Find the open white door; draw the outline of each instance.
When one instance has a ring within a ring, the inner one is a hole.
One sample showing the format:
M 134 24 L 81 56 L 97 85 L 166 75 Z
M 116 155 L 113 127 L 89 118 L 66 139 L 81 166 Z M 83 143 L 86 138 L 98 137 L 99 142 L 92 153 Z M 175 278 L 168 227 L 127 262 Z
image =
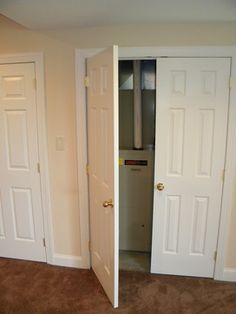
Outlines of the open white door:
M 214 270 L 221 202 L 225 157 L 228 106 L 230 65 L 230 59 L 226 58 L 169 58 L 157 60 L 157 85 L 156 142 L 155 177 L 155 183 L 159 190 L 155 188 L 154 197 L 154 206 L 152 252 L 151 271 L 157 273 L 209 277 L 213 277 Z
M 89 183 L 90 223 L 91 251 L 92 267 L 114 307 L 118 307 L 118 260 L 119 256 L 118 237 L 118 202 L 119 198 L 118 189 L 118 129 L 118 47 L 115 46 L 100 53 L 92 57 L 87 60 L 87 71 L 89 82 L 87 93 L 88 136 Z

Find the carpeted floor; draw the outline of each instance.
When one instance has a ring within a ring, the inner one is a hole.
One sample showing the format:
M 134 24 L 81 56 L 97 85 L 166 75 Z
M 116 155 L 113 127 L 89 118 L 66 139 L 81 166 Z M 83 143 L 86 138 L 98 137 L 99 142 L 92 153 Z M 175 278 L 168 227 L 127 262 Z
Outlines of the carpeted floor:
M 179 314 L 184 313 L 189 314 L 193 313 L 226 314 L 236 313 L 236 283 L 217 282 L 213 280 L 172 276 L 153 275 L 145 273 L 124 271 L 120 273 L 120 308 L 113 310 L 93 272 L 89 270 L 80 270 L 76 269 L 52 266 L 46 264 L 6 259 L 0 259 L 0 313 L 15 313 L 19 314 L 28 313 L 32 314 L 41 313 L 97 313 L 101 314 L 106 313 L 122 313 L 139 314 L 143 313 L 148 314 L 154 313 L 167 314 Z

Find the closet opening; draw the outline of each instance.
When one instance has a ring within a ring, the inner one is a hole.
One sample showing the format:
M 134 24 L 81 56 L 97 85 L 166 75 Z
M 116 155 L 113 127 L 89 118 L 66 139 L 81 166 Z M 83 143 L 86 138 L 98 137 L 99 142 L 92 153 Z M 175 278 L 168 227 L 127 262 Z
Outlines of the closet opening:
M 119 63 L 119 205 L 119 240 L 120 270 L 129 270 L 149 272 L 150 270 L 152 237 L 153 197 L 154 176 L 155 128 L 156 90 L 156 60 L 120 60 Z

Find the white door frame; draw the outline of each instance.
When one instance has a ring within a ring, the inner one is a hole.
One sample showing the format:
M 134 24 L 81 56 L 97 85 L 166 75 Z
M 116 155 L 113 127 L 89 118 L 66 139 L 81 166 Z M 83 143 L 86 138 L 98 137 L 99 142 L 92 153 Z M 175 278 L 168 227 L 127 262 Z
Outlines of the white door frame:
M 236 281 L 236 271 L 229 272 L 224 265 L 226 253 L 230 214 L 231 205 L 234 191 L 234 176 L 236 169 L 236 100 L 236 46 L 221 47 L 199 46 L 197 47 L 139 47 L 119 48 L 119 59 L 134 59 L 136 58 L 143 59 L 163 57 L 230 57 L 232 61 L 231 73 L 234 83 L 231 87 L 229 102 L 228 128 L 225 167 L 226 171 L 223 189 L 222 200 L 221 216 L 219 228 L 216 263 L 215 266 L 214 279 L 219 280 L 229 280 Z M 84 267 L 90 268 L 90 256 L 88 247 L 89 237 L 89 216 L 88 193 L 88 181 L 86 172 L 87 158 L 87 141 L 86 108 L 86 94 L 84 82 L 86 71 L 86 58 L 102 50 L 100 49 L 76 49 L 75 59 L 76 71 L 76 108 L 77 130 L 78 171 L 79 198 L 82 258 Z
M 26 53 L 24 54 L 14 54 L 0 55 L 0 64 L 28 63 L 35 63 L 36 87 L 36 94 L 37 116 L 38 145 L 39 149 L 40 173 L 40 179 L 41 195 L 43 215 L 44 233 L 46 245 L 46 262 L 52 264 L 53 264 L 53 254 L 54 250 L 53 235 L 52 225 L 51 208 L 49 185 L 48 159 L 47 142 L 46 117 L 46 113 L 44 83 L 44 72 L 43 53 Z

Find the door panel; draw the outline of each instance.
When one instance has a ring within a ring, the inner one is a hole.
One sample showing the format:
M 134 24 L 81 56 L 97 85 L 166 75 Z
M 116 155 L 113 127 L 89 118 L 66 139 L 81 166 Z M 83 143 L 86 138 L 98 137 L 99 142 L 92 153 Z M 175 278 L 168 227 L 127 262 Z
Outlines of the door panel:
M 197 171 L 196 175 L 201 176 L 210 177 L 211 175 L 212 157 L 212 153 L 214 141 L 214 134 L 215 114 L 214 110 L 200 110 L 199 113 L 199 118 L 198 116 L 199 121 L 198 123 L 200 128 L 198 136 L 197 159 Z
M 46 261 L 45 249 L 43 245 L 44 232 L 43 227 L 43 217 L 41 201 L 40 176 L 37 169 L 37 165 L 39 161 L 38 150 L 37 119 L 37 115 L 35 85 L 35 69 L 33 63 L 11 64 L 0 65 L 0 256 L 40 261 Z
M 12 188 L 11 191 L 11 198 L 13 222 L 15 239 L 18 240 L 25 239 L 33 241 L 35 240 L 34 232 L 35 233 L 33 217 L 32 196 L 32 194 L 31 189 L 27 188 L 28 189 L 16 188 Z
M 168 161 L 168 174 L 171 176 L 182 176 L 183 164 L 183 159 L 184 131 L 185 111 L 182 109 L 170 109 L 170 119 L 169 140 L 168 157 L 167 155 Z
M 163 273 L 195 276 L 212 277 L 214 270 L 214 255 L 216 248 L 221 202 L 222 187 L 223 183 L 222 176 L 224 167 L 228 108 L 228 96 L 229 92 L 228 85 L 230 73 L 230 59 L 224 58 L 170 58 L 157 60 L 157 83 L 156 140 L 155 183 L 164 183 L 164 190 L 160 191 L 155 188 L 154 197 L 152 256 L 151 271 L 155 273 Z
M 118 201 L 119 197 L 118 192 L 118 109 L 118 50 L 116 46 L 111 49 L 106 50 L 87 60 L 87 71 L 89 78 L 89 85 L 87 93 L 88 131 L 89 186 L 90 216 L 91 250 L 92 267 L 114 307 L 118 307 Z M 103 203 L 110 200 L 113 202 L 113 207 Z
M 19 168 L 28 170 L 29 165 L 28 161 L 29 159 L 28 146 L 27 131 L 26 110 L 19 110 L 15 111 L 9 110 L 5 110 L 4 115 L 6 135 L 6 143 L 8 167 L 13 170 L 14 169 L 19 169 Z

